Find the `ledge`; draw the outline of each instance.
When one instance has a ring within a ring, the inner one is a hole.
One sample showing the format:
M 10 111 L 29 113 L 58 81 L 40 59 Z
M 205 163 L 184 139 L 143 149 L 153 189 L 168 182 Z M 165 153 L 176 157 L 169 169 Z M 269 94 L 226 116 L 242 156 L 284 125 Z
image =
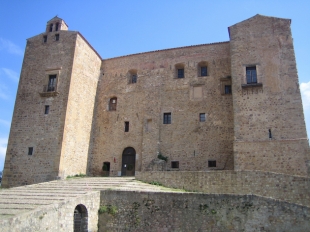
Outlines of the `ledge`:
M 58 95 L 60 93 L 58 92 L 55 91 L 51 92 L 43 92 L 39 93 L 41 97 L 53 97 Z
M 261 83 L 254 83 L 250 84 L 242 84 L 241 87 L 244 88 L 257 87 L 261 87 L 264 85 Z

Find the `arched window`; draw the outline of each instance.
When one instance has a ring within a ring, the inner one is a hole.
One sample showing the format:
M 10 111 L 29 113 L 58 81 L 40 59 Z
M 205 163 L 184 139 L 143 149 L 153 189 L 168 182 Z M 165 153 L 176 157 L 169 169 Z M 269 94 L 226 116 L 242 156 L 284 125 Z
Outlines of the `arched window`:
M 50 24 L 49 28 L 49 32 L 52 32 L 53 28 L 53 24 Z
M 76 206 L 74 212 L 74 216 L 73 221 L 74 219 L 74 232 L 87 232 L 88 230 L 88 214 L 87 209 L 84 205 L 80 204 Z
M 109 111 L 116 111 L 117 102 L 117 98 L 115 97 L 114 97 L 110 99 L 109 104 Z

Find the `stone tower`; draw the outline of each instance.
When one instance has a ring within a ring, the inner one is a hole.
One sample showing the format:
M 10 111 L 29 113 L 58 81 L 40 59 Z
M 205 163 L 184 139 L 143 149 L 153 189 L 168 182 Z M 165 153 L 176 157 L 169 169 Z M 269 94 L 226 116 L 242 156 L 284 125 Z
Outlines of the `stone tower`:
M 257 15 L 249 19 L 229 27 L 230 35 L 230 44 L 234 124 L 234 160 L 235 170 L 258 170 L 307 176 L 307 164 L 309 149 L 304 119 L 293 45 L 290 26 L 292 20 Z
M 54 180 L 58 177 L 79 173 L 86 173 L 87 158 L 92 120 L 92 116 L 101 62 L 101 58 L 78 31 L 68 31 L 68 26 L 61 18 L 55 17 L 47 22 L 46 31 L 43 33 L 28 39 L 18 88 L 8 145 L 3 178 L 3 186 L 8 187 Z

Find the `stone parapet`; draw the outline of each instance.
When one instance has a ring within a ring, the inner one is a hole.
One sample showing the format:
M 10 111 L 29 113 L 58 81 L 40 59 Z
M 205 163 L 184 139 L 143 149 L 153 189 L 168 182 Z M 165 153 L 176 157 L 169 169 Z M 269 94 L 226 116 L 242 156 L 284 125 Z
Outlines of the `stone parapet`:
M 268 172 L 254 171 L 228 171 L 217 171 L 201 172 L 181 171 L 159 172 L 140 172 L 136 173 L 136 179 L 147 182 L 155 181 L 168 187 L 185 189 L 185 190 L 216 194 L 237 194 L 242 195 L 251 194 L 285 201 L 310 207 L 310 178 L 305 177 L 288 175 Z

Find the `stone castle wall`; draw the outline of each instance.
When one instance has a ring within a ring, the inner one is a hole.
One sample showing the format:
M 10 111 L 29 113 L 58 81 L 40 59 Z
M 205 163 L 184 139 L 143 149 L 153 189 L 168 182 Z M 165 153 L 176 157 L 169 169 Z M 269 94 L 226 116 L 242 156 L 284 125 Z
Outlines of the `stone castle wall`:
M 58 174 L 62 141 L 70 81 L 75 46 L 76 32 L 59 31 L 60 39 L 55 41 L 55 32 L 48 33 L 46 44 L 43 41 L 43 34 L 28 39 L 16 99 L 5 163 L 3 178 L 3 187 L 16 186 L 54 180 Z M 47 90 L 43 88 L 48 84 L 49 79 L 49 75 L 57 75 L 57 91 L 59 94 L 55 97 L 43 97 L 39 95 Z M 45 114 L 45 105 L 50 105 L 49 114 Z M 28 156 L 28 148 L 33 146 L 33 154 Z
M 63 201 L 56 202 L 43 207 L 38 208 L 35 210 L 28 213 L 21 214 L 12 218 L 8 220 L 1 220 L 0 223 L 1 232 L 24 231 L 53 231 L 66 232 L 73 231 L 74 225 L 74 210 L 76 206 L 80 204 L 84 205 L 87 209 L 88 217 L 88 231 L 97 231 L 98 216 L 98 212 L 100 201 L 100 191 L 93 191 L 85 195 L 78 197 L 69 198 Z
M 307 170 L 306 163 L 309 158 L 309 150 L 298 80 L 295 57 L 290 26 L 291 20 L 257 15 L 249 19 L 229 27 L 230 35 L 231 72 L 232 76 L 234 127 L 234 154 L 235 170 L 258 170 L 307 176 Z M 246 77 L 246 68 L 256 66 L 258 84 L 247 84 Z
M 93 114 L 98 80 L 100 73 L 101 58 L 97 54 L 87 43 L 81 35 L 77 34 L 75 49 L 74 54 L 72 74 L 70 82 L 70 88 L 68 92 L 68 103 L 66 111 L 66 115 L 63 139 L 62 144 L 61 160 L 59 170 L 59 176 L 64 177 L 81 173 L 86 174 L 87 172 L 88 155 L 89 151 L 90 137 L 93 118 Z
M 99 215 L 98 231 L 186 231 L 229 231 L 234 232 L 245 231 L 249 232 L 254 231 L 296 231 L 300 232 L 307 231 L 310 225 L 309 208 L 261 197 L 250 195 L 241 196 L 237 195 L 213 194 L 179 193 L 165 193 L 114 191 L 102 191 L 101 196 L 100 205 L 114 209 Z
M 159 152 L 169 158 L 169 168 L 171 167 L 170 161 L 179 161 L 179 170 L 208 170 L 208 160 L 216 160 L 218 169 L 233 169 L 232 145 L 233 135 L 232 95 L 228 94 L 224 95 L 221 79 L 229 82 L 230 68 L 229 42 L 215 44 L 203 45 L 145 53 L 104 60 L 102 64 L 102 69 L 104 73 L 99 83 L 97 94 L 95 121 L 93 160 L 92 161 L 92 173 L 96 174 L 100 172 L 103 162 L 111 162 L 111 175 L 115 175 L 121 170 L 122 152 L 127 147 L 133 147 L 136 151 L 136 171 L 145 170 Z M 208 65 L 208 76 L 199 76 L 199 64 L 202 60 Z M 184 65 L 185 77 L 180 79 L 176 77 L 176 64 Z M 109 111 L 109 100 L 117 96 L 117 110 Z M 137 74 L 137 83 L 129 83 L 130 70 L 135 70 Z M 171 124 L 163 124 L 163 114 L 170 112 L 172 119 Z M 206 113 L 206 122 L 199 122 L 199 113 Z M 129 121 L 130 125 L 129 132 L 124 132 L 124 121 Z M 202 92 L 200 96 L 193 95 L 196 87 L 200 88 Z
M 258 171 L 228 171 L 190 172 L 181 172 L 177 171 L 163 172 L 140 172 L 136 174 L 136 179 L 146 182 L 157 182 L 171 188 L 176 188 L 212 194 L 234 194 L 243 195 L 252 194 L 284 201 L 295 204 L 298 204 L 310 207 L 310 178 L 305 177 Z

